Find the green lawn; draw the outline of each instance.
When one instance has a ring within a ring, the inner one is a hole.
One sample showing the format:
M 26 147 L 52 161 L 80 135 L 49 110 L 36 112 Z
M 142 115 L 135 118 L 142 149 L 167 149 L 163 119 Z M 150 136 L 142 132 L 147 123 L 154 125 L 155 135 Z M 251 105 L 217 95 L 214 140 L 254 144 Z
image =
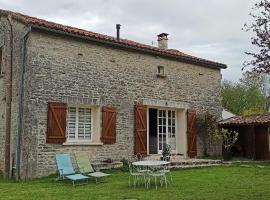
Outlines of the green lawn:
M 168 199 L 172 200 L 185 199 L 203 199 L 208 200 L 217 199 L 236 200 L 245 199 L 249 200 L 264 199 L 270 199 L 270 162 L 266 163 L 240 163 L 229 166 L 212 167 L 197 169 L 176 170 L 172 171 L 174 181 L 174 185 L 169 185 L 168 189 L 160 188 L 156 191 L 153 187 L 147 190 L 143 187 L 135 188 L 128 188 L 128 173 L 120 171 L 113 171 L 113 176 L 109 177 L 105 183 L 96 184 L 93 180 L 87 185 L 78 186 L 73 188 L 70 182 L 64 181 L 55 181 L 55 177 L 49 177 L 27 181 L 20 181 L 20 182 L 0 180 L 0 199 L 17 199 L 15 200 L 23 199 L 27 200 L 36 199 L 52 200 L 67 199 L 71 200 L 88 199 L 94 200 L 97 199 L 138 199 Z

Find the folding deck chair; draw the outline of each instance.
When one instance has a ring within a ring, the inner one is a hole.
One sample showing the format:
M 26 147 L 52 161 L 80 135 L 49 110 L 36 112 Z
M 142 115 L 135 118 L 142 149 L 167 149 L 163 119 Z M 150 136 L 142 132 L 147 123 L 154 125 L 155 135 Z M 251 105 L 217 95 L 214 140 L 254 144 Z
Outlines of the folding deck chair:
M 80 173 L 75 173 L 75 171 L 74 171 L 70 156 L 69 154 L 56 154 L 56 160 L 57 166 L 59 173 L 60 179 L 68 179 L 72 181 L 73 185 L 74 186 L 75 186 L 75 182 L 78 181 L 86 180 L 88 182 L 89 177 L 86 176 Z
M 75 156 L 79 170 L 81 173 L 91 177 L 95 178 L 97 184 L 99 179 L 112 175 L 105 173 L 96 171 L 96 173 L 94 170 L 89 159 L 88 155 L 85 153 L 75 153 Z

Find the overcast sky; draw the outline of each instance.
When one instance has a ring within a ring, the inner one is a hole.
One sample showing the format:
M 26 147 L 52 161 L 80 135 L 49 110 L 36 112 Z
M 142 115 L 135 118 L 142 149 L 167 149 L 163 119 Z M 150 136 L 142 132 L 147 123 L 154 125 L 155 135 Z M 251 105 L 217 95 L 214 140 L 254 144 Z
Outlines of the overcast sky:
M 224 63 L 228 65 L 227 70 L 222 70 L 223 78 L 229 80 L 236 81 L 241 75 L 242 64 L 248 57 L 243 53 L 246 51 L 252 51 L 253 48 L 250 43 L 251 33 L 247 33 L 241 30 L 244 24 L 253 20 L 248 16 L 256 0 L 150 0 L 82 0 L 46 0 L 42 1 L 34 0 L 0 0 L 0 8 L 19 12 L 63 24 L 77 27 L 109 35 L 115 36 L 115 23 L 121 23 L 121 37 L 151 45 L 152 43 L 157 46 L 156 35 L 162 32 L 169 33 L 169 48 L 177 49 L 186 53 L 196 56 Z

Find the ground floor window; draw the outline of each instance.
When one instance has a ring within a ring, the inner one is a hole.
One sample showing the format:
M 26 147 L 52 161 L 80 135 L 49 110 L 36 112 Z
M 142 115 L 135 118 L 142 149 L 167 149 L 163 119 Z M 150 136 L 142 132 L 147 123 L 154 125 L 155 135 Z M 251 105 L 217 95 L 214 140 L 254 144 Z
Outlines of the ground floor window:
M 88 107 L 70 106 L 68 107 L 67 120 L 67 140 L 70 141 L 91 141 L 92 137 L 92 131 L 93 127 L 92 124 L 93 120 L 92 113 L 92 109 Z

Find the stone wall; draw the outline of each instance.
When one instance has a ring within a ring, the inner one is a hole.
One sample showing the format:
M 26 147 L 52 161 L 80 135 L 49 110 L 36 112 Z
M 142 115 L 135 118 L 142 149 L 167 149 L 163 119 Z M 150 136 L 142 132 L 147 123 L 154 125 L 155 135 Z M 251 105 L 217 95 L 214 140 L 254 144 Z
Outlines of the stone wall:
M 12 91 L 11 114 L 11 160 L 15 160 L 15 148 L 17 129 L 18 111 L 19 89 L 19 73 L 21 61 L 22 39 L 23 35 L 26 30 L 25 26 L 15 20 L 12 20 L 13 34 L 13 55 L 12 78 Z M 5 151 L 4 147 L 5 141 L 5 119 L 6 121 L 5 114 L 6 99 L 5 88 L 5 75 L 4 72 L 0 77 L 0 134 L 0 170 L 4 170 L 4 155 Z M 10 46 L 7 40 L 7 34 L 10 34 L 10 27 L 8 21 L 6 17 L 1 16 L 0 21 L 0 44 L 3 48 L 2 57 L 3 55 L 2 61 L 3 73 L 7 66 L 7 56 Z
M 87 151 L 91 156 L 93 160 L 100 160 L 108 158 L 116 159 L 127 158 L 132 155 L 134 147 L 134 101 L 144 99 L 155 99 L 179 101 L 189 103 L 190 107 L 200 112 L 210 110 L 220 116 L 221 112 L 220 84 L 221 78 L 220 70 L 193 65 L 128 50 L 118 49 L 72 38 L 32 30 L 27 45 L 27 61 L 26 86 L 27 90 L 25 100 L 25 120 L 24 135 L 28 136 L 24 144 L 23 174 L 29 176 L 41 176 L 55 172 L 55 154 L 62 152 L 72 153 L 76 151 Z M 81 99 L 86 99 L 96 105 L 112 105 L 118 108 L 117 123 L 117 143 L 112 145 L 90 146 L 71 146 L 59 144 L 46 144 L 47 118 L 47 102 L 52 101 L 67 101 L 67 103 L 76 103 Z M 166 78 L 157 78 L 156 74 L 158 65 L 165 66 Z M 199 139 L 198 144 L 199 155 L 203 152 Z

